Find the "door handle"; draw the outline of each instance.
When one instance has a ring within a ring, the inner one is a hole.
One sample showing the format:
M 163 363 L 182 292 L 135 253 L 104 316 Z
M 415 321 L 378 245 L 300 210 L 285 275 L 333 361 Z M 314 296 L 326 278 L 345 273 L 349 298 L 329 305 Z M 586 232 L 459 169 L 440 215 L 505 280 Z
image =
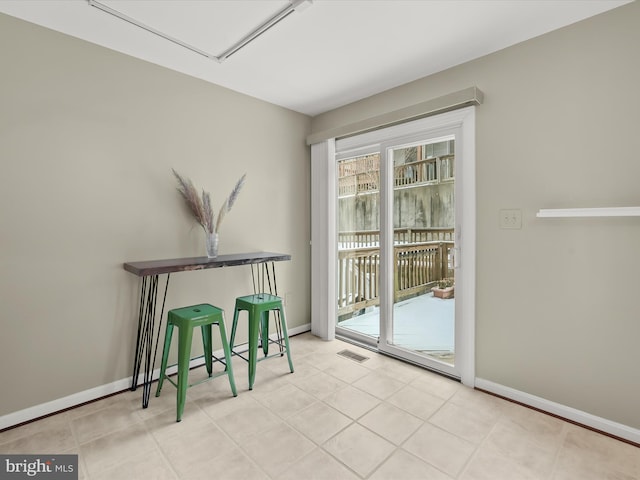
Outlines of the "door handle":
M 451 249 L 451 253 L 452 265 L 454 269 L 456 269 L 460 268 L 460 258 L 459 260 L 460 254 L 460 249 L 457 247 L 455 247 Z

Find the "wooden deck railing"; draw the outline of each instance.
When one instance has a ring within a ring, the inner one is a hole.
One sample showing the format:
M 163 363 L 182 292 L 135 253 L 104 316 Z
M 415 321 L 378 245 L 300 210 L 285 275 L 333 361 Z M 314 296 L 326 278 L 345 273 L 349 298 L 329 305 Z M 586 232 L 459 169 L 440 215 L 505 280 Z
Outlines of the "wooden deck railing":
M 379 191 L 380 181 L 379 158 L 377 154 L 339 162 L 338 172 L 338 196 L 340 197 L 364 193 L 371 193 Z M 441 182 L 454 179 L 454 155 L 446 155 L 412 162 L 394 167 L 394 187 L 400 187 Z
M 338 315 L 343 315 L 379 303 L 379 283 L 380 261 L 380 251 L 379 247 L 338 250 Z
M 438 280 L 454 276 L 449 266 L 449 256 L 454 243 L 450 241 L 430 241 L 403 245 L 399 244 L 394 247 L 395 260 L 394 264 L 395 292 L 395 301 L 428 291 Z M 342 316 L 367 307 L 379 304 L 379 291 L 380 251 L 378 246 L 365 248 L 343 249 L 338 251 L 338 315 Z
M 377 192 L 379 189 L 379 171 L 369 171 L 371 172 L 358 173 L 344 177 L 338 177 L 338 193 L 339 197 L 354 195 L 358 193 L 373 192 Z
M 379 190 L 380 176 L 379 154 L 375 154 L 344 160 L 338 163 L 338 193 L 339 197 L 358 194 L 359 193 L 374 192 Z
M 394 230 L 394 244 L 421 243 L 435 241 L 454 241 L 454 228 L 399 228 Z M 375 247 L 379 246 L 379 230 L 371 231 L 344 231 L 338 233 L 338 241 L 339 249 L 354 249 L 360 247 Z

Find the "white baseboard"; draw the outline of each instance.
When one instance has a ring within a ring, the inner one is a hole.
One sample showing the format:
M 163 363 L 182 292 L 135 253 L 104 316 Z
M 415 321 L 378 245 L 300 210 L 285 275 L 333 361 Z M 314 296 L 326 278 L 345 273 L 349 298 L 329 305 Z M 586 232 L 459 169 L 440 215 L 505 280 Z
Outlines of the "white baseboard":
M 475 378 L 475 387 L 535 408 L 543 411 L 609 434 L 635 443 L 640 445 L 640 430 L 600 417 L 560 404 L 499 384 L 479 378 Z
M 129 389 L 131 385 L 131 376 L 114 382 L 96 387 L 51 401 L 11 413 L 0 417 L 0 430 L 4 429 L 48 415 L 70 408 L 116 393 Z M 304 333 L 311 330 L 311 324 L 309 323 L 304 325 L 288 329 L 289 336 Z M 193 368 L 204 364 L 204 358 L 201 357 L 190 362 L 190 367 Z M 159 368 L 153 371 L 152 379 L 156 381 L 159 376 Z M 167 369 L 168 374 L 176 373 L 177 369 L 175 366 Z M 138 376 L 138 385 L 142 384 L 143 380 L 143 373 Z M 219 357 L 223 357 L 224 353 L 220 350 L 213 353 Z M 140 394 L 142 399 L 142 391 L 140 388 Z M 271 336 L 275 339 L 275 334 Z

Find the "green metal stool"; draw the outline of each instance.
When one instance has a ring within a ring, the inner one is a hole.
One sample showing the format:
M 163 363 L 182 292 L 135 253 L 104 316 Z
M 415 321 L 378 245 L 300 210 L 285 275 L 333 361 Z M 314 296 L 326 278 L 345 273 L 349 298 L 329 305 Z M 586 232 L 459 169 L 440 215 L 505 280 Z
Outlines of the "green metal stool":
M 229 380 L 233 396 L 237 396 L 236 388 L 232 370 L 231 357 L 231 351 L 228 344 L 224 322 L 224 311 L 209 304 L 202 304 L 170 310 L 168 314 L 163 353 L 159 379 L 156 393 L 156 397 L 160 396 L 161 389 L 165 378 L 177 388 L 177 422 L 180 422 L 184 409 L 187 388 L 226 374 Z M 188 379 L 193 331 L 194 327 L 201 327 L 205 362 L 209 378 L 200 381 L 191 385 L 188 384 Z M 178 327 L 179 342 L 178 351 L 178 379 L 177 384 L 170 378 L 166 374 L 167 363 L 174 326 Z M 218 325 L 225 357 L 224 361 L 214 356 L 212 352 L 212 328 L 214 324 Z M 225 370 L 216 374 L 212 374 L 213 360 L 222 363 L 226 366 Z
M 275 356 L 275 355 L 268 356 L 269 343 L 276 343 L 279 347 L 279 356 L 283 356 L 286 350 L 290 370 L 293 374 L 294 369 L 291 357 L 284 309 L 282 299 L 277 296 L 264 293 L 238 297 L 236 301 L 230 341 L 232 353 L 241 357 L 249 364 L 248 372 L 249 390 L 252 390 L 255 379 L 256 367 L 257 362 Z M 240 352 L 234 350 L 235 345 L 234 341 L 240 312 L 246 310 L 248 313 L 248 324 L 249 330 L 248 347 L 249 359 L 242 356 L 247 350 Z M 270 340 L 269 335 L 269 315 L 270 311 L 276 311 L 278 315 L 276 319 L 276 327 L 278 327 L 278 340 Z M 257 356 L 259 337 L 264 357 L 258 360 Z

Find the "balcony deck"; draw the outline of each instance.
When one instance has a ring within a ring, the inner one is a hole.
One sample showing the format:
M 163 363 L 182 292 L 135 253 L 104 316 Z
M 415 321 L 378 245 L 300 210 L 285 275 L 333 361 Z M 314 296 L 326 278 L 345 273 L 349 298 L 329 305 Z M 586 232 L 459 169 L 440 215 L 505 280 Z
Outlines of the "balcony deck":
M 454 320 L 454 310 L 455 302 L 451 299 L 445 299 L 435 298 L 432 293 L 404 300 L 396 304 L 394 311 L 394 343 L 401 347 L 425 353 L 447 362 L 452 361 L 454 349 L 454 337 L 455 333 Z M 364 313 L 339 322 L 339 326 L 350 329 L 363 334 L 377 337 L 379 333 L 379 319 L 378 306 L 367 308 Z

